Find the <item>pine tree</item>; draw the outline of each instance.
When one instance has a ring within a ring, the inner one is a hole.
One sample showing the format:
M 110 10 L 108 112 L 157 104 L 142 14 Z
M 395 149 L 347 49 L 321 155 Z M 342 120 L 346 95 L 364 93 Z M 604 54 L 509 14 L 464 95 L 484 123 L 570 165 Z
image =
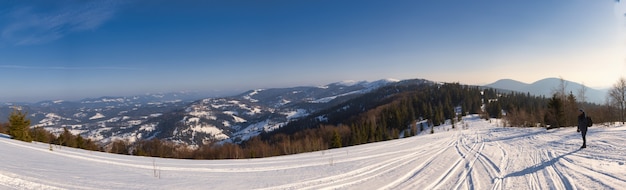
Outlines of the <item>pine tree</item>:
M 562 101 L 557 94 L 554 94 L 552 98 L 548 101 L 549 116 L 547 116 L 547 121 L 546 122 L 551 124 L 554 127 L 559 127 L 565 124 L 564 115 L 563 103 Z
M 11 114 L 9 117 L 9 132 L 8 130 L 9 135 L 11 135 L 13 139 L 19 140 L 27 142 L 31 142 L 32 141 L 32 137 L 30 135 L 30 123 L 31 123 L 29 119 L 26 119 L 26 113 L 22 113 L 22 111 L 17 109 L 15 109 Z
M 62 141 L 61 145 L 75 148 L 79 147 L 77 145 L 77 144 L 75 136 L 66 128 L 64 126 L 64 131 L 59 137 L 59 139 L 62 139 Z
M 341 137 L 337 130 L 334 130 L 333 134 L 333 138 L 331 146 L 333 148 L 341 148 L 342 146 L 342 142 Z
M 79 135 L 77 135 L 76 140 L 76 147 L 78 148 L 85 149 L 85 142 L 83 137 Z
M 36 127 L 31 130 L 31 136 L 32 136 L 34 141 L 42 142 L 47 143 L 51 143 L 51 137 L 50 132 L 47 131 L 41 127 Z

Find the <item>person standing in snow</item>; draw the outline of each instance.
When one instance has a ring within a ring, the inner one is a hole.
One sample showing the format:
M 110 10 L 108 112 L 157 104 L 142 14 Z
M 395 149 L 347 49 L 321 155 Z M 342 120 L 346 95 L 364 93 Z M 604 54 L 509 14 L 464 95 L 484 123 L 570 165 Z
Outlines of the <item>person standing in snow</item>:
M 587 124 L 586 115 L 583 109 L 579 109 L 580 113 L 578 117 L 578 127 L 577 132 L 581 132 L 582 137 L 583 141 L 583 145 L 579 148 L 586 148 L 586 136 L 588 127 Z

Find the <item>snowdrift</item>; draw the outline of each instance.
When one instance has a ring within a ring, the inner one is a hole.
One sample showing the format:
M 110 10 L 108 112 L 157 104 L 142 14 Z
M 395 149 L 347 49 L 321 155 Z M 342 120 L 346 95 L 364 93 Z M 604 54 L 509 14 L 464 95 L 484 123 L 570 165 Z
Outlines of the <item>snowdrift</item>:
M 561 128 L 548 131 L 540 128 L 504 128 L 493 122 L 481 120 L 476 117 L 468 117 L 454 129 L 449 126 L 438 127 L 434 134 L 422 134 L 413 137 L 396 140 L 310 153 L 259 159 L 231 160 L 180 160 L 118 155 L 55 146 L 51 152 L 48 144 L 36 143 L 26 143 L 0 137 L 0 189 L 471 189 L 618 189 L 626 187 L 626 126 L 610 127 L 591 127 L 588 133 L 588 149 L 579 149 L 582 141 L 575 128 Z

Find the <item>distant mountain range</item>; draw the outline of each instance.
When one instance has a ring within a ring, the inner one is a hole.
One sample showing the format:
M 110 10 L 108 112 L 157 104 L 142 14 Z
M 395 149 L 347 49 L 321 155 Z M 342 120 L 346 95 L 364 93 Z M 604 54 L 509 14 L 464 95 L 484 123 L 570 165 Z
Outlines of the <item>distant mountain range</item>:
M 528 93 L 539 96 L 544 96 L 550 98 L 561 83 L 561 79 L 557 78 L 548 78 L 539 80 L 531 84 L 529 84 L 514 80 L 510 79 L 502 79 L 490 84 L 484 86 L 498 89 L 502 89 L 521 92 Z M 600 104 L 604 103 L 609 89 L 596 89 L 587 87 L 586 94 L 587 102 L 590 102 Z M 572 93 L 576 96 L 578 95 L 578 91 L 584 86 L 582 84 L 570 81 L 564 80 L 566 87 L 566 93 Z
M 214 141 L 239 142 L 268 131 L 279 128 L 291 121 L 339 104 L 348 100 L 386 85 L 399 82 L 393 79 L 386 79 L 372 82 L 360 81 L 347 81 L 329 84 L 324 86 L 313 86 L 286 88 L 262 89 L 251 90 L 238 95 L 218 98 L 199 98 L 198 94 L 182 93 L 153 94 L 125 97 L 106 97 L 85 99 L 78 102 L 62 101 L 46 101 L 35 103 L 5 103 L 0 106 L 0 122 L 5 122 L 14 107 L 18 107 L 28 113 L 34 127 L 42 127 L 52 132 L 59 133 L 65 128 L 74 134 L 78 134 L 106 145 L 116 139 L 127 140 L 132 143 L 136 141 L 155 138 L 194 145 L 199 145 Z
M 208 98 L 196 101 L 188 105 L 183 109 L 175 110 L 153 119 L 144 123 L 146 125 L 154 126 L 156 131 L 143 136 L 154 136 L 160 139 L 166 139 L 178 142 L 183 142 L 193 145 L 200 145 L 210 141 L 216 141 L 239 142 L 260 134 L 280 128 L 292 120 L 307 116 L 318 111 L 331 107 L 388 84 L 398 82 L 390 79 L 371 82 L 341 82 L 329 84 L 324 86 L 263 89 L 251 90 L 235 96 L 219 98 Z
M 76 102 L 59 100 L 34 103 L 0 103 L 0 122 L 5 122 L 14 107 L 18 107 L 28 113 L 33 126 L 40 127 L 59 134 L 65 127 L 74 134 L 78 134 L 104 144 L 118 139 L 132 142 L 155 138 L 193 145 L 201 145 L 210 142 L 240 142 L 263 133 L 283 128 L 293 121 L 306 122 L 310 119 L 325 120 L 329 114 L 339 117 L 334 112 L 345 110 L 348 103 L 375 91 L 384 96 L 398 93 L 395 88 L 384 88 L 392 91 L 386 91 L 382 88 L 410 84 L 438 84 L 422 79 L 402 80 L 385 79 L 371 82 L 363 81 L 344 81 L 321 86 L 309 86 L 286 88 L 258 89 L 245 92 L 238 95 L 213 98 L 208 98 L 201 93 L 184 92 L 120 97 L 107 97 L 84 99 Z M 560 78 L 548 78 L 530 84 L 508 79 L 500 80 L 485 87 L 529 93 L 540 96 L 551 97 L 553 90 L 559 86 Z M 607 91 L 587 88 L 588 101 L 602 104 Z M 582 85 L 566 80 L 567 89 L 576 95 Z M 360 105 L 364 109 L 368 106 Z

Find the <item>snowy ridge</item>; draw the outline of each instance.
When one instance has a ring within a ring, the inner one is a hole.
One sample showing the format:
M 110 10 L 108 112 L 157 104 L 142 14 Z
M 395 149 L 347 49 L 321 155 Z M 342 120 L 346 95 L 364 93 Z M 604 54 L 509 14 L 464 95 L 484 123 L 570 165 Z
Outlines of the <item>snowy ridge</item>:
M 391 79 L 370 82 L 366 81 L 346 81 L 328 84 L 323 88 L 311 86 L 252 90 L 235 96 L 191 99 L 198 96 L 184 93 L 152 94 L 122 97 L 105 97 L 84 99 L 78 102 L 74 102 L 58 100 L 54 101 L 46 101 L 24 106 L 25 111 L 31 113 L 33 125 L 57 133 L 62 132 L 64 127 L 68 127 L 72 133 L 96 140 L 103 145 L 115 139 L 134 141 L 150 138 L 156 138 L 194 145 L 214 140 L 226 140 L 230 142 L 244 140 L 264 132 L 275 130 L 284 126 L 291 121 L 303 118 L 317 112 L 342 103 L 360 95 L 398 81 Z M 11 112 L 6 108 L 0 107 L 0 116 Z M 198 121 L 190 122 L 184 120 L 198 117 Z
M 63 128 L 67 128 L 71 133 L 92 139 L 103 145 L 114 139 L 128 140 L 131 142 L 138 140 L 155 137 L 155 135 L 160 133 L 162 129 L 158 127 L 160 117 L 176 109 L 180 109 L 191 103 L 191 100 L 197 100 L 199 96 L 205 96 L 192 93 L 179 93 L 151 94 L 143 96 L 117 97 L 107 97 L 84 99 L 77 102 L 59 100 L 53 101 L 44 101 L 32 104 L 25 104 L 22 106 L 26 112 L 31 113 L 30 116 L 33 127 L 41 127 L 56 134 L 63 132 Z M 0 107 L 0 120 L 9 116 L 4 115 L 7 107 Z
M 382 86 L 391 83 L 400 82 L 401 80 L 389 78 L 390 79 L 383 79 L 375 81 L 370 82 L 368 81 L 363 81 L 347 80 L 329 84 L 330 85 L 321 86 L 318 88 L 328 88 L 333 85 L 340 86 L 353 86 L 357 85 L 362 86 L 368 88 L 374 88 Z
M 626 186 L 626 146 L 626 126 L 605 127 L 600 125 L 590 128 L 588 135 L 588 148 L 580 150 L 580 134 L 573 128 L 562 128 L 547 131 L 541 128 L 502 128 L 497 120 L 487 121 L 472 116 L 457 124 L 467 129 L 452 129 L 450 125 L 437 127 L 434 134 L 420 134 L 414 137 L 309 153 L 258 159 L 232 160 L 180 160 L 118 155 L 67 148 L 53 147 L 53 151 L 49 151 L 49 145 L 42 143 L 26 143 L 0 137 L 0 148 L 3 152 L 3 163 L 0 167 L 0 188 L 17 189 L 205 189 L 209 187 L 213 189 L 620 189 Z
M 375 82 L 359 81 L 360 82 L 349 80 L 331 84 L 331 85 L 348 86 L 353 86 L 357 85 L 363 87 L 363 89 L 353 91 L 333 96 L 325 97 L 314 100 L 309 101 L 309 102 L 314 103 L 327 103 L 339 97 L 357 94 L 361 94 L 373 91 L 374 90 L 391 83 L 399 82 L 401 80 L 393 79 L 382 79 L 384 80 L 373 81 Z M 327 85 L 325 88 L 329 88 Z
M 194 146 L 211 139 L 237 143 L 248 139 L 261 133 L 275 130 L 284 126 L 293 120 L 306 117 L 310 114 L 337 104 L 394 82 L 398 80 L 387 79 L 372 82 L 362 81 L 358 82 L 348 81 L 330 84 L 323 88 L 315 87 L 303 87 L 251 90 L 236 96 L 219 98 L 209 98 L 197 101 L 187 106 L 183 112 L 177 115 L 184 115 L 179 120 L 184 120 L 193 117 L 204 118 L 193 123 L 183 122 L 185 126 L 178 126 L 172 137 L 160 136 L 178 142 L 186 142 Z M 197 126 L 211 126 L 211 131 Z M 204 136 L 198 136 L 201 132 Z
M 347 93 L 334 96 L 326 97 L 311 101 L 308 102 L 312 103 L 327 103 L 337 98 L 338 97 L 350 95 L 362 93 L 365 91 L 352 91 L 354 92 L 349 92 Z
M 258 100 L 251 98 L 253 96 L 257 94 L 262 91 L 264 90 L 262 89 L 258 89 L 253 91 L 247 95 L 243 96 L 243 98 L 250 101 L 251 102 L 258 102 Z

